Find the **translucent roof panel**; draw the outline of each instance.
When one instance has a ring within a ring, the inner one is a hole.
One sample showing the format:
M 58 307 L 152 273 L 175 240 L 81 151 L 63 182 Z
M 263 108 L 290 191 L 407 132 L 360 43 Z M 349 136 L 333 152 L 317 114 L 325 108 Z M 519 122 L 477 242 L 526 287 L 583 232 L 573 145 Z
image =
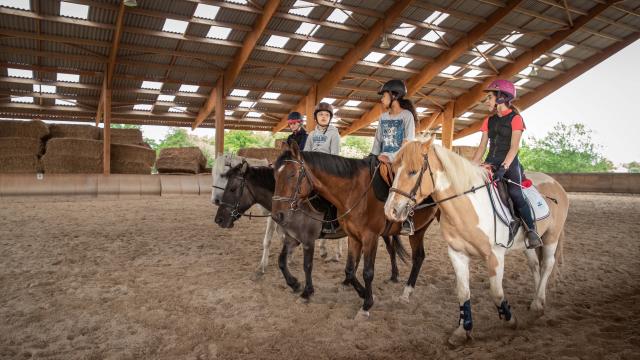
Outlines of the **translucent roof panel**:
M 60 4 L 60 15 L 63 16 L 84 19 L 88 19 L 89 6 L 85 5 L 61 1 Z

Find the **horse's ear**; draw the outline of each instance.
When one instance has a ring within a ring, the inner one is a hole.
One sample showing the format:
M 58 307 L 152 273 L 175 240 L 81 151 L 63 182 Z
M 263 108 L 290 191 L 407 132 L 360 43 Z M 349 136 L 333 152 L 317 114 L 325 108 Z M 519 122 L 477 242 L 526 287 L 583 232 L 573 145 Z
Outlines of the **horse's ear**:
M 434 134 L 432 134 L 426 141 L 422 143 L 422 149 L 423 153 L 427 153 L 429 149 L 432 145 L 435 139 L 436 135 Z
M 245 160 L 243 158 L 241 172 L 242 174 L 246 173 L 247 170 L 249 166 L 249 163 Z
M 297 142 L 293 141 L 292 140 L 290 147 L 291 152 L 293 157 L 299 160 L 300 160 L 301 156 L 299 147 L 298 146 Z

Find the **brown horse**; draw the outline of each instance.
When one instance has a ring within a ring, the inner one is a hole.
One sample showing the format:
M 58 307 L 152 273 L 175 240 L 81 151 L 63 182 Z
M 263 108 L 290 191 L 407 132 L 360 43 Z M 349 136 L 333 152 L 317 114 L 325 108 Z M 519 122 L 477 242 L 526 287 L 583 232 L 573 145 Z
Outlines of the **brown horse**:
M 314 191 L 337 207 L 340 225 L 348 235 L 348 254 L 345 272 L 346 277 L 343 283 L 347 285 L 351 284 L 364 301 L 363 307 L 358 314 L 359 318 L 370 316 L 368 311 L 373 304 L 372 285 L 378 240 L 379 235 L 390 235 L 399 234 L 402 223 L 387 223 L 383 211 L 384 203 L 376 198 L 370 187 L 373 180 L 369 161 L 352 159 L 316 152 L 301 152 L 295 142 L 290 148 L 286 147 L 274 165 L 276 184 L 272 209 L 272 216 L 277 223 L 286 224 L 291 218 L 304 211 L 300 205 L 307 201 Z M 432 207 L 415 213 L 414 220 L 416 232 L 410 236 L 413 265 L 403 296 L 407 300 L 414 287 L 425 255 L 423 241 L 423 237 L 429 225 L 434 219 L 437 209 Z M 363 278 L 365 283 L 364 288 L 356 278 L 356 271 L 362 254 L 364 254 Z
M 454 345 L 460 345 L 470 338 L 472 326 L 469 279 L 469 261 L 471 256 L 481 257 L 487 264 L 492 298 L 498 310 L 498 315 L 510 324 L 515 326 L 516 320 L 504 295 L 502 285 L 505 253 L 511 250 L 524 250 L 534 279 L 535 292 L 531 310 L 542 311 L 544 306 L 546 285 L 554 267 L 556 256 L 561 256 L 563 232 L 569 205 L 567 194 L 559 183 L 543 173 L 527 173 L 549 206 L 550 216 L 537 221 L 537 230 L 541 235 L 544 246 L 538 250 L 525 250 L 523 229 L 519 230 L 512 245 L 508 246 L 508 228 L 496 219 L 487 187 L 491 183 L 484 169 L 475 165 L 458 155 L 438 145 L 432 145 L 433 138 L 425 142 L 416 141 L 405 144 L 397 155 L 395 162 L 397 172 L 390 195 L 385 206 L 385 214 L 391 221 L 402 221 L 424 199 L 431 196 L 442 212 L 440 220 L 442 236 L 448 244 L 448 253 L 456 274 L 457 292 L 460 308 L 459 325 L 448 341 Z

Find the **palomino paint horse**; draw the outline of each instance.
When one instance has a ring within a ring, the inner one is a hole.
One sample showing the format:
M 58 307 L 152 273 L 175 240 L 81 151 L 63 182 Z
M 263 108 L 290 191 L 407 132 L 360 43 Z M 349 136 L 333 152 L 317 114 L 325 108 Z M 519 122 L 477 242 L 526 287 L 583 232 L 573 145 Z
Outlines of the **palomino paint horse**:
M 314 191 L 338 208 L 340 224 L 349 236 L 349 242 L 344 284 L 353 286 L 364 302 L 363 306 L 356 318 L 361 319 L 369 316 L 369 310 L 373 304 L 372 285 L 378 237 L 384 233 L 398 235 L 401 229 L 401 223 L 387 224 L 383 211 L 384 203 L 377 199 L 371 187 L 373 179 L 369 161 L 345 158 L 338 156 L 314 152 L 301 152 L 295 143 L 279 157 L 274 165 L 276 180 L 276 187 L 272 211 L 272 215 L 279 224 L 290 224 L 293 218 L 305 213 L 301 206 L 311 197 Z M 414 220 L 416 232 L 409 237 L 412 250 L 413 266 L 402 298 L 407 299 L 414 288 L 420 268 L 425 257 L 423 241 L 423 237 L 429 225 L 434 219 L 437 209 L 432 207 L 415 213 Z M 363 276 L 365 283 L 364 288 L 356 278 L 356 272 L 361 256 L 364 252 Z
M 397 174 L 385 207 L 385 214 L 391 221 L 402 221 L 424 199 L 431 196 L 442 212 L 440 220 L 442 236 L 448 244 L 448 254 L 455 270 L 460 311 L 459 325 L 448 341 L 453 345 L 460 345 L 470 338 L 472 326 L 469 280 L 469 261 L 472 256 L 483 258 L 488 268 L 491 296 L 498 310 L 499 317 L 504 319 L 511 325 L 516 325 L 516 320 L 504 295 L 502 285 L 505 253 L 514 250 L 524 250 L 526 256 L 534 279 L 535 293 L 530 309 L 542 312 L 545 301 L 545 289 L 557 257 L 561 256 L 563 231 L 568 209 L 568 197 L 561 185 L 552 178 L 542 173 L 528 173 L 529 177 L 543 196 L 553 201 L 547 200 L 551 215 L 537 222 L 537 229 L 543 240 L 543 247 L 537 251 L 524 249 L 524 231 L 522 227 L 517 233 L 512 247 L 508 249 L 501 244 L 507 244 L 508 230 L 500 221 L 496 221 L 491 201 L 485 185 L 490 181 L 486 172 L 460 156 L 438 145 L 432 145 L 433 138 L 423 143 L 416 141 L 405 144 L 398 153 L 395 163 Z
M 258 159 L 246 158 L 227 153 L 220 156 L 216 157 L 212 172 L 213 182 L 211 201 L 214 205 L 219 206 L 221 202 L 223 194 L 227 184 L 227 179 L 221 175 L 232 168 L 240 164 L 244 161 L 248 162 L 252 166 L 268 166 L 269 162 L 265 159 Z M 270 246 L 275 233 L 284 242 L 284 231 L 269 216 L 267 223 L 265 234 L 263 240 L 263 251 L 261 260 L 258 269 L 259 273 L 264 274 L 268 265 Z M 337 251 L 329 260 L 339 261 L 342 250 L 342 244 L 346 241 L 342 238 L 338 243 Z M 324 239 L 320 244 L 321 257 L 327 257 L 327 252 Z M 262 216 L 269 215 L 270 210 L 260 206 L 260 211 L 255 215 Z
M 228 182 L 215 217 L 216 224 L 224 228 L 233 227 L 235 220 L 239 219 L 245 211 L 257 203 L 266 208 L 271 207 L 275 184 L 273 169 L 269 167 L 251 167 L 246 162 L 232 168 L 222 175 Z M 302 297 L 307 300 L 314 291 L 311 275 L 315 242 L 321 235 L 322 223 L 301 213 L 298 213 L 291 218 L 291 222 L 281 227 L 285 232 L 285 241 L 279 259 L 279 266 L 287 283 L 294 291 L 298 291 L 300 285 L 297 279 L 288 270 L 286 258 L 298 244 L 303 244 L 305 277 L 306 282 Z M 392 280 L 397 281 L 398 271 L 396 260 L 396 254 L 404 260 L 405 251 L 397 237 L 392 240 L 385 237 L 385 242 L 391 259 L 392 269 Z M 324 214 L 317 211 L 305 203 L 303 206 L 307 212 L 313 214 L 312 216 L 321 219 Z M 344 237 L 344 232 L 334 234 L 325 234 L 325 238 L 338 239 Z

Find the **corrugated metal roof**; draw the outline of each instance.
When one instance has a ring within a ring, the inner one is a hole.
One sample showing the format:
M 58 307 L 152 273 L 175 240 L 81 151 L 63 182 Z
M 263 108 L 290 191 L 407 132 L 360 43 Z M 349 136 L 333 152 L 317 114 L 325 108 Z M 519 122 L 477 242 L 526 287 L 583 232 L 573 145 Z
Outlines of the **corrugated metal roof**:
M 163 81 L 162 94 L 177 94 L 174 102 L 187 106 L 190 112 L 197 113 L 220 75 L 232 62 L 239 47 L 223 45 L 216 41 L 206 39 L 210 24 L 190 23 L 186 33 L 190 40 L 161 32 L 166 18 L 190 19 L 199 2 L 188 0 L 138 0 L 138 8 L 125 11 L 123 31 L 114 80 L 113 100 L 125 104 L 140 101 L 155 103 L 158 91 L 138 90 L 143 80 Z M 48 20 L 33 19 L 33 14 L 12 12 L 0 7 L 0 33 L 10 34 L 14 31 L 29 33 L 28 37 L 14 36 L 3 37 L 0 46 L 13 50 L 0 52 L 0 62 L 46 67 L 35 74 L 43 82 L 56 82 L 56 69 L 104 73 L 112 41 L 118 9 L 119 0 L 94 0 L 85 2 L 90 6 L 88 20 L 82 22 L 59 17 L 59 0 L 40 1 L 39 13 L 49 16 Z M 353 14 L 343 24 L 352 30 L 339 29 L 324 22 L 309 40 L 341 43 L 345 46 L 325 43 L 318 55 L 296 52 L 307 42 L 302 39 L 291 39 L 284 48 L 294 53 L 286 54 L 270 48 L 253 49 L 249 57 L 251 63 L 244 66 L 233 87 L 248 87 L 254 89 L 247 98 L 259 98 L 264 91 L 284 91 L 279 100 L 287 104 L 259 103 L 256 108 L 278 119 L 289 111 L 288 106 L 302 99 L 313 84 L 328 75 L 337 62 L 326 57 L 342 59 L 395 2 L 390 0 L 375 1 L 345 0 L 339 4 L 353 10 Z M 344 79 L 330 93 L 335 96 L 369 100 L 359 105 L 360 109 L 342 108 L 339 113 L 348 122 L 350 117 L 357 118 L 374 105 L 370 99 L 377 99 L 375 91 L 383 80 L 393 78 L 408 79 L 424 68 L 471 29 L 498 9 L 499 1 L 485 0 L 437 0 L 416 3 L 406 8 L 386 31 L 391 32 L 407 19 L 417 24 L 421 23 L 436 10 L 450 11 L 451 15 L 438 25 L 444 32 L 444 42 L 438 39 L 435 46 L 421 43 L 414 46 L 405 54 L 385 55 L 379 63 L 390 65 L 401 55 L 414 59 L 403 70 L 399 68 L 354 64 L 350 70 L 353 80 Z M 551 0 L 526 0 L 483 37 L 494 42 L 503 38 L 512 29 L 523 29 L 527 33 L 514 42 L 515 50 L 503 60 L 492 58 L 491 64 L 500 70 L 510 62 L 554 33 L 548 29 L 559 29 L 568 22 L 566 9 Z M 629 14 L 615 7 L 610 7 L 600 15 L 606 20 L 593 20 L 565 40 L 577 46 L 565 54 L 557 69 L 567 70 L 595 53 L 640 30 L 640 16 Z M 459 77 L 469 70 L 462 68 L 455 76 L 436 76 L 421 91 L 435 98 L 412 97 L 431 111 L 438 108 L 432 101 L 442 102 L 462 95 L 483 79 Z M 214 21 L 241 27 L 230 32 L 229 41 L 241 44 L 261 11 L 229 3 L 216 3 L 221 7 Z M 81 75 L 80 80 L 87 88 L 61 84 L 59 94 L 80 96 L 86 104 L 97 104 L 103 76 Z M 277 14 L 270 21 L 267 30 L 294 34 L 304 17 L 288 18 L 288 10 L 296 0 L 282 1 Z M 531 91 L 561 73 L 540 69 L 521 89 L 521 95 Z M 33 85 L 12 81 L 0 82 L 0 89 L 17 93 L 31 92 Z M 335 9 L 320 3 L 308 16 L 309 21 L 322 21 Z M 586 13 L 599 3 L 593 1 L 569 2 L 572 9 Z M 185 94 L 176 92 L 183 83 L 201 85 L 196 94 Z M 418 28 L 409 35 L 410 40 L 419 40 L 431 31 L 426 25 Z M 161 104 L 154 107 L 154 116 L 145 121 L 163 122 L 161 111 L 169 106 Z M 468 64 L 476 58 L 475 54 L 465 53 L 454 61 L 458 65 Z M 490 65 L 484 62 L 477 67 L 483 75 L 494 74 Z M 363 52 L 362 59 L 372 51 L 387 51 L 379 49 L 380 41 L 376 40 L 373 47 Z M 618 5 L 637 12 L 640 4 L 625 2 Z M 504 43 L 488 53 L 504 55 Z M 260 37 L 257 45 L 264 45 L 270 36 L 267 32 Z M 54 98 L 42 99 L 42 104 L 55 104 Z M 401 41 L 390 38 L 391 49 Z M 583 16 L 572 12 L 570 16 L 573 21 Z M 0 117 L 7 112 L 0 103 Z M 339 100 L 336 104 L 340 108 L 347 100 Z M 237 106 L 238 101 L 230 101 L 231 108 Z M 512 80 L 526 77 L 518 74 Z M 265 63 L 266 67 L 256 67 L 260 63 Z M 279 64 L 288 68 L 274 68 Z

